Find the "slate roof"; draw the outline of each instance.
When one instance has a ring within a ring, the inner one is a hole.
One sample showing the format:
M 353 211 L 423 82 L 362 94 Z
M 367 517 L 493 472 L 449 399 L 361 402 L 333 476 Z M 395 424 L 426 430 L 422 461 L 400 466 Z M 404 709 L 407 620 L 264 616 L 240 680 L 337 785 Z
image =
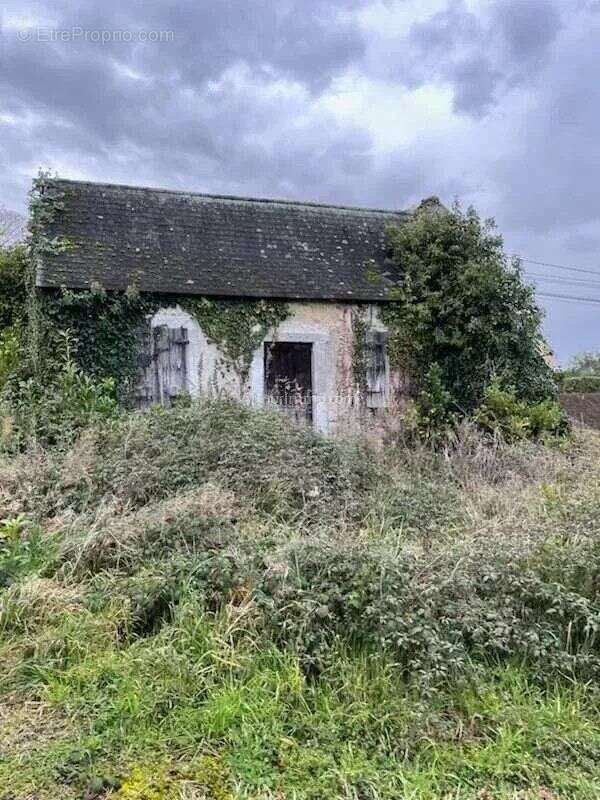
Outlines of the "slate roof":
M 52 190 L 60 192 L 63 206 L 46 233 L 50 236 L 67 237 L 68 250 L 43 256 L 36 280 L 39 287 L 85 288 L 96 282 L 110 290 L 135 286 L 141 291 L 248 297 L 373 301 L 384 300 L 396 269 L 386 257 L 386 227 L 404 220 L 408 213 L 276 200 L 244 198 L 56 179 L 52 181 Z

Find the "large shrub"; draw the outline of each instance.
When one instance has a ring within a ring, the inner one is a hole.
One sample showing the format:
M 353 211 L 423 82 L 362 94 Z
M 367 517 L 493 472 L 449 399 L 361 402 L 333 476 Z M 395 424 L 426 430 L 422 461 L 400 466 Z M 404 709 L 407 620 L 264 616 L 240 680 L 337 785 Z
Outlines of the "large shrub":
M 175 493 L 215 481 L 245 498 L 254 507 L 279 519 L 342 523 L 364 514 L 364 500 L 376 483 L 378 471 L 365 446 L 325 438 L 308 429 L 291 425 L 281 414 L 256 411 L 234 401 L 203 399 L 189 405 L 167 410 L 158 406 L 144 414 L 123 414 L 113 423 L 89 431 L 85 440 L 87 472 L 81 472 L 71 484 L 68 500 L 78 505 L 84 502 L 96 503 L 109 494 L 133 509 L 163 499 Z
M 600 553 L 595 542 L 574 541 L 562 549 L 547 542 L 544 550 L 535 546 L 527 557 L 528 548 L 512 542 L 503 545 L 474 542 L 442 549 L 443 557 L 429 562 L 406 549 L 399 554 L 373 546 L 304 542 L 293 544 L 276 570 L 267 571 L 255 582 L 257 603 L 264 613 L 264 624 L 276 641 L 294 648 L 309 667 L 324 665 L 340 639 L 387 651 L 407 673 L 436 681 L 466 670 L 471 659 L 486 661 L 519 659 L 547 672 L 600 673 L 600 649 L 597 634 L 600 623 L 600 608 L 596 586 Z M 571 587 L 547 572 L 559 552 L 586 565 L 585 576 L 579 573 L 580 584 Z
M 26 255 L 23 247 L 17 247 L 5 249 L 0 247 L 0 330 L 15 326 L 23 322 L 25 314 L 26 294 Z
M 25 320 L 26 298 L 26 258 L 24 248 L 18 247 L 7 249 L 0 247 L 0 393 L 19 365 L 21 357 L 21 345 Z
M 491 432 L 500 431 L 507 441 L 513 441 L 525 438 L 538 438 L 545 435 L 561 436 L 566 432 L 568 424 L 566 416 L 559 404 L 549 399 L 531 403 L 518 399 L 513 389 L 505 389 L 494 379 L 485 390 L 484 399 L 475 414 L 475 420 L 486 430 Z
M 381 312 L 391 331 L 391 357 L 411 376 L 415 395 L 422 390 L 432 365 L 438 366 L 443 387 L 450 395 L 455 408 L 462 412 L 470 412 L 479 405 L 493 376 L 498 376 L 505 385 L 513 386 L 519 399 L 538 401 L 554 396 L 555 391 L 550 369 L 544 359 L 545 345 L 541 330 L 542 313 L 535 302 L 533 290 L 523 282 L 518 262 L 507 257 L 492 221 L 483 222 L 472 208 L 465 213 L 457 205 L 450 211 L 429 205 L 419 210 L 406 223 L 389 231 L 392 255 L 403 276 L 393 295 L 395 301 L 385 306 Z

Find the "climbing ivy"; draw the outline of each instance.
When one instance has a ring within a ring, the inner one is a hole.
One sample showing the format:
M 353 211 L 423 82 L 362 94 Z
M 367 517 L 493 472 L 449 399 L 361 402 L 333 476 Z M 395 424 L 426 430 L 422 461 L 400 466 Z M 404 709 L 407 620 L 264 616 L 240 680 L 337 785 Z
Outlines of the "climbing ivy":
M 471 411 L 481 402 L 492 379 L 497 376 L 505 386 L 513 386 L 519 398 L 535 402 L 552 396 L 555 390 L 551 372 L 543 357 L 546 348 L 541 329 L 542 313 L 536 304 L 533 289 L 523 282 L 518 262 L 511 262 L 504 253 L 502 239 L 496 232 L 493 222 L 482 222 L 473 208 L 463 212 L 457 204 L 450 212 L 439 206 L 420 210 L 400 226 L 389 230 L 391 250 L 402 279 L 389 293 L 391 302 L 382 305 L 381 316 L 389 331 L 389 357 L 394 365 L 408 374 L 417 395 L 425 389 L 433 366 L 437 365 L 440 384 L 450 397 L 453 407 L 463 413 Z
M 282 301 L 257 299 L 225 299 L 173 294 L 141 293 L 133 289 L 122 291 L 107 291 L 97 284 L 88 290 L 36 290 L 35 275 L 44 256 L 59 254 L 75 245 L 63 237 L 49 237 L 47 233 L 64 207 L 62 194 L 46 173 L 39 173 L 30 196 L 30 226 L 29 269 L 27 275 L 28 313 L 30 332 L 30 371 L 43 383 L 42 371 L 55 369 L 54 354 L 58 353 L 62 333 L 68 331 L 73 344 L 75 361 L 85 374 L 98 379 L 114 378 L 120 400 L 126 403 L 130 400 L 137 373 L 137 358 L 148 319 L 161 308 L 180 307 L 195 319 L 208 339 L 218 346 L 224 359 L 243 379 L 247 377 L 253 353 L 269 330 L 278 326 L 289 314 L 288 304 Z
M 133 290 L 121 292 L 106 292 L 98 285 L 87 291 L 49 290 L 38 291 L 38 330 L 43 340 L 38 345 L 46 355 L 45 363 L 52 365 L 53 353 L 60 351 L 61 332 L 69 332 L 74 351 L 73 356 L 78 366 L 86 375 L 99 380 L 113 377 L 120 401 L 127 404 L 135 384 L 137 369 L 137 358 L 140 348 L 146 317 L 155 311 L 154 298 L 143 296 Z
M 174 302 L 193 316 L 208 339 L 218 345 L 225 358 L 232 364 L 243 379 L 247 377 L 254 352 L 270 329 L 275 328 L 289 316 L 289 305 L 281 300 L 221 299 L 198 297 L 180 296 L 173 298 Z
M 359 306 L 353 310 L 352 317 L 352 340 L 353 344 L 352 357 L 352 368 L 354 383 L 358 388 L 362 402 L 366 399 L 368 358 L 366 343 L 368 325 L 366 319 L 366 308 L 363 306 Z
M 288 305 L 281 301 L 218 299 L 171 294 L 140 293 L 134 290 L 107 292 L 98 285 L 89 290 L 56 290 L 39 292 L 37 311 L 39 319 L 37 328 L 42 338 L 41 347 L 50 354 L 56 350 L 56 343 L 61 331 L 69 331 L 75 346 L 75 358 L 80 368 L 87 374 L 98 379 L 114 377 L 120 399 L 126 404 L 130 401 L 138 367 L 138 355 L 142 347 L 142 339 L 149 320 L 159 309 L 180 307 L 196 320 L 207 338 L 218 346 L 224 359 L 243 379 L 247 377 L 253 353 L 270 328 L 277 326 L 289 314 Z

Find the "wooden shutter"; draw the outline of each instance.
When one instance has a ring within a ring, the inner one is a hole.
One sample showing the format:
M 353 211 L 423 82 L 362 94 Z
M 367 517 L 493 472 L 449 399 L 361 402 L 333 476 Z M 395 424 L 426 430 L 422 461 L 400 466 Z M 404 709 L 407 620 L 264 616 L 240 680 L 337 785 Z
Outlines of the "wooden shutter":
M 187 347 L 189 343 L 187 329 L 182 327 L 170 328 L 164 325 L 154 327 L 153 334 L 154 387 L 154 402 L 169 406 L 177 396 L 187 389 Z
M 387 339 L 387 333 L 378 331 L 367 331 L 366 338 L 367 369 L 366 373 L 367 393 L 366 402 L 368 407 L 374 408 L 384 406 L 386 401 L 387 375 L 387 357 L 386 353 Z

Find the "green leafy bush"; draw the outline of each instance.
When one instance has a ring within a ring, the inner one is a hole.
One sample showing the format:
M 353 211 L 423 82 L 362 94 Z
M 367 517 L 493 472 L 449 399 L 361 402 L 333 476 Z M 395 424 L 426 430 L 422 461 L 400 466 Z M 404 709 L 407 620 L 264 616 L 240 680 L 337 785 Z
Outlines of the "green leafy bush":
M 431 366 L 423 378 L 423 387 L 419 393 L 414 404 L 415 415 L 412 424 L 419 437 L 434 443 L 445 437 L 455 426 L 458 416 L 451 394 L 445 387 L 441 367 L 436 363 Z M 410 424 L 410 420 L 407 416 L 406 421 Z
M 0 247 L 0 331 L 23 323 L 25 319 L 26 303 L 27 298 L 26 283 L 27 260 L 25 249 L 21 246 L 7 249 Z
M 600 374 L 585 374 L 577 375 L 567 371 L 560 374 L 558 378 L 558 385 L 561 392 L 570 393 L 593 393 L 600 392 Z
M 61 350 L 56 372 L 42 386 L 34 376 L 11 382 L 7 396 L 9 413 L 14 418 L 13 446 L 33 439 L 51 443 L 74 437 L 77 431 L 97 420 L 116 416 L 119 409 L 114 381 L 110 378 L 95 380 L 81 370 L 74 361 L 69 332 L 65 332 L 61 339 Z
M 18 368 L 20 362 L 21 352 L 19 329 L 15 326 L 11 326 L 0 331 L 0 392 L 1 394 L 9 380 Z
M 390 358 L 411 376 L 415 397 L 426 390 L 432 365 L 436 365 L 436 379 L 450 395 L 455 411 L 462 415 L 470 413 L 479 406 L 493 375 L 500 375 L 505 383 L 514 386 L 518 398 L 531 403 L 553 398 L 556 392 L 551 371 L 544 359 L 545 345 L 541 330 L 542 313 L 535 302 L 533 289 L 523 282 L 517 261 L 509 262 L 492 221 L 482 222 L 473 208 L 464 213 L 457 205 L 450 211 L 429 205 L 414 213 L 411 218 L 389 232 L 392 255 L 403 278 L 390 292 L 391 302 L 382 306 L 381 314 L 390 331 Z
M 352 442 L 339 442 L 322 437 L 309 429 L 292 426 L 278 413 L 259 412 L 233 401 L 203 399 L 190 405 L 167 410 L 157 407 L 144 414 L 125 414 L 113 424 L 97 429 L 91 472 L 75 483 L 71 491 L 77 492 L 79 483 L 86 502 L 93 502 L 109 492 L 134 508 L 213 481 L 249 501 L 253 507 L 278 519 L 313 522 L 355 519 L 363 513 L 365 499 L 377 481 L 377 468 L 365 445 Z
M 577 672 L 597 674 L 600 669 L 600 606 L 597 598 L 588 598 L 540 575 L 538 571 L 527 567 L 517 548 L 508 547 L 491 557 L 484 546 L 446 556 L 447 564 L 425 572 L 420 561 L 406 552 L 394 558 L 384 550 L 322 543 L 293 546 L 288 553 L 288 569 L 280 569 L 277 574 L 265 573 L 257 584 L 256 597 L 271 636 L 284 645 L 293 647 L 308 668 L 322 668 L 340 640 L 385 651 L 409 674 L 434 683 L 466 670 L 472 659 L 531 661 L 539 670 Z M 598 553 L 587 548 L 588 556 L 595 554 L 587 569 L 597 575 Z
M 9 586 L 14 581 L 33 571 L 43 563 L 49 549 L 48 544 L 44 542 L 38 527 L 32 526 L 22 514 L 16 517 L 0 520 L 0 589 Z
M 26 258 L 24 249 L 20 247 L 6 249 L 0 248 L 0 393 L 2 393 L 7 383 L 19 366 L 22 358 L 21 346 L 22 332 L 25 324 L 26 308 Z
M 482 403 L 475 413 L 475 420 L 487 431 L 501 433 L 509 442 L 530 437 L 537 438 L 547 435 L 562 436 L 568 431 L 568 422 L 565 412 L 556 401 L 547 399 L 536 403 L 531 403 L 518 399 L 514 389 L 504 389 L 496 378 L 486 389 Z

